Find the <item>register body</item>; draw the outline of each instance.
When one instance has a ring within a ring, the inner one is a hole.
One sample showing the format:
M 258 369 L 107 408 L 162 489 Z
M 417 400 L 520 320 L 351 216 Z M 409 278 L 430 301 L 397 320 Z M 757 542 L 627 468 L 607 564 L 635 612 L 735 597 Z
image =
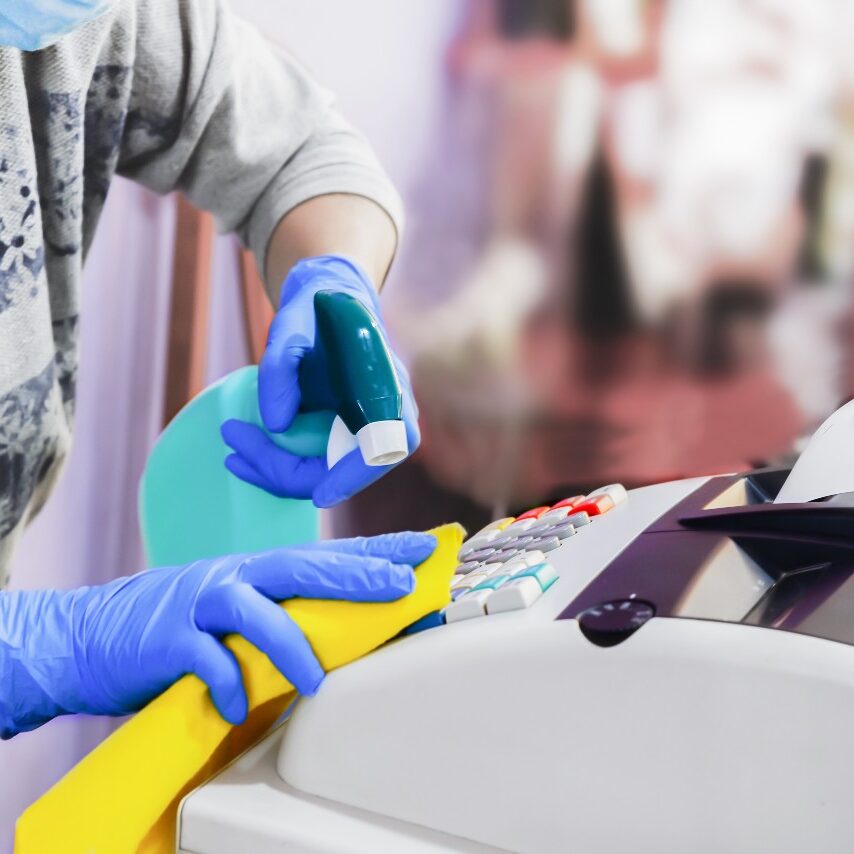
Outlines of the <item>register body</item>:
M 781 472 L 671 482 L 630 491 L 627 500 L 580 530 L 547 556 L 560 577 L 530 608 L 455 622 L 397 639 L 373 654 L 329 675 L 319 696 L 301 701 L 287 723 L 223 773 L 184 800 L 179 825 L 179 849 L 197 854 L 236 852 L 423 852 L 444 851 L 594 852 L 850 852 L 854 831 L 854 737 L 854 516 L 844 500 L 797 505 L 770 504 Z

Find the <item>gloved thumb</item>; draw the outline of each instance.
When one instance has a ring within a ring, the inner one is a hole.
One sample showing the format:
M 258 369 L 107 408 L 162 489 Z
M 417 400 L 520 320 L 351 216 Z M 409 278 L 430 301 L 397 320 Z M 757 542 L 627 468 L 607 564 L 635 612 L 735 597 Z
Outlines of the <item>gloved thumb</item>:
M 300 403 L 299 368 L 304 356 L 313 349 L 315 341 L 315 326 L 313 303 L 307 300 L 305 305 L 297 302 L 280 310 L 275 317 L 270 330 L 267 346 L 259 366 L 258 383 L 259 407 L 264 425 L 272 432 L 281 432 L 289 427 L 298 411 Z
M 244 722 L 248 712 L 248 703 L 243 684 L 240 668 L 233 654 L 212 636 L 200 631 L 195 640 L 191 653 L 192 659 L 188 670 L 193 673 L 208 686 L 213 703 L 222 717 L 229 723 L 236 725 Z

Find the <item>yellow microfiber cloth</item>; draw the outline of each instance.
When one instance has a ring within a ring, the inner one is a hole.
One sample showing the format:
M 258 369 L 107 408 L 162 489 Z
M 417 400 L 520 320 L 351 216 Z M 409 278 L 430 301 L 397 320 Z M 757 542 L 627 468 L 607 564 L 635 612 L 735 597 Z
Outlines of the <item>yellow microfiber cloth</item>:
M 265 656 L 240 636 L 230 636 L 225 642 L 240 662 L 249 701 L 247 722 L 234 728 L 220 717 L 209 698 L 207 687 L 194 676 L 185 676 L 118 729 L 21 815 L 16 827 L 15 854 L 53 854 L 93 852 L 167 852 L 175 849 L 177 808 L 182 798 L 255 742 L 271 726 L 295 696 L 295 691 Z M 433 530 L 438 542 L 435 553 L 417 568 L 415 591 L 397 602 L 373 604 L 303 599 L 288 600 L 282 605 L 305 633 L 325 670 L 334 669 L 365 655 L 426 614 L 444 607 L 449 600 L 449 586 L 465 530 L 453 523 Z

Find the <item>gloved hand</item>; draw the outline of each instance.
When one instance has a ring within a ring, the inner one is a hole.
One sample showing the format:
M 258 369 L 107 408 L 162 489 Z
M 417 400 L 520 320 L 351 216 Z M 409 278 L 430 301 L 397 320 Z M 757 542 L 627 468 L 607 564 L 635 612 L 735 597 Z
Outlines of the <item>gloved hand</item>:
M 237 632 L 265 653 L 301 694 L 315 694 L 325 673 L 300 629 L 274 601 L 297 597 L 373 602 L 397 600 L 414 588 L 413 566 L 428 558 L 437 542 L 430 534 L 404 533 L 370 538 L 334 541 L 303 547 L 197 561 L 186 566 L 154 569 L 102 585 L 69 591 L 21 591 L 0 594 L 0 738 L 33 729 L 57 715 L 72 713 L 122 715 L 139 709 L 183 675 L 193 672 L 208 685 L 214 705 L 229 723 L 241 723 L 247 715 L 247 700 L 236 658 L 217 638 Z
M 300 407 L 299 367 L 302 359 L 313 350 L 315 343 L 314 295 L 319 291 L 329 289 L 347 293 L 358 299 L 369 308 L 384 332 L 377 295 L 366 274 L 354 262 L 342 257 L 329 255 L 302 260 L 292 268 L 283 286 L 279 309 L 271 326 L 267 347 L 259 367 L 259 407 L 264 424 L 270 432 L 282 432 L 290 426 Z M 339 503 L 382 477 L 392 466 L 368 467 L 357 449 L 347 454 L 332 469 L 328 468 L 325 457 L 302 458 L 279 448 L 258 426 L 233 419 L 225 422 L 220 429 L 225 442 L 235 452 L 226 458 L 226 467 L 238 477 L 279 497 L 311 498 L 317 507 L 328 507 Z M 403 414 L 410 454 L 419 446 L 418 413 L 407 372 L 398 358 L 392 353 L 403 394 Z M 332 392 L 328 389 L 312 389 L 314 399 L 328 398 L 332 409 Z

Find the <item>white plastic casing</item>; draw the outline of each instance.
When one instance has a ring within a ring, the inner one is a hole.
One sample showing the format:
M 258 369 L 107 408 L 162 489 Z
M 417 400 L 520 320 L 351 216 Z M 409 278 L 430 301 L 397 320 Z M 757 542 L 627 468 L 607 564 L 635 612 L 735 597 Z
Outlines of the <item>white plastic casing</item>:
M 370 656 L 329 674 L 318 697 L 301 700 L 286 728 L 277 761 L 275 748 L 253 753 L 253 767 L 236 765 L 188 798 L 181 813 L 180 848 L 198 854 L 233 854 L 238 851 L 412 854 L 428 851 L 513 851 L 540 854 L 679 851 L 688 854 L 779 852 L 849 852 L 854 839 L 852 710 L 854 706 L 854 647 L 800 634 L 712 620 L 653 618 L 624 643 L 605 649 L 587 641 L 575 620 L 555 618 L 623 548 L 666 510 L 704 482 L 698 479 L 631 491 L 627 500 L 581 529 L 547 557 L 560 577 L 530 608 L 462 621 L 396 640 Z

